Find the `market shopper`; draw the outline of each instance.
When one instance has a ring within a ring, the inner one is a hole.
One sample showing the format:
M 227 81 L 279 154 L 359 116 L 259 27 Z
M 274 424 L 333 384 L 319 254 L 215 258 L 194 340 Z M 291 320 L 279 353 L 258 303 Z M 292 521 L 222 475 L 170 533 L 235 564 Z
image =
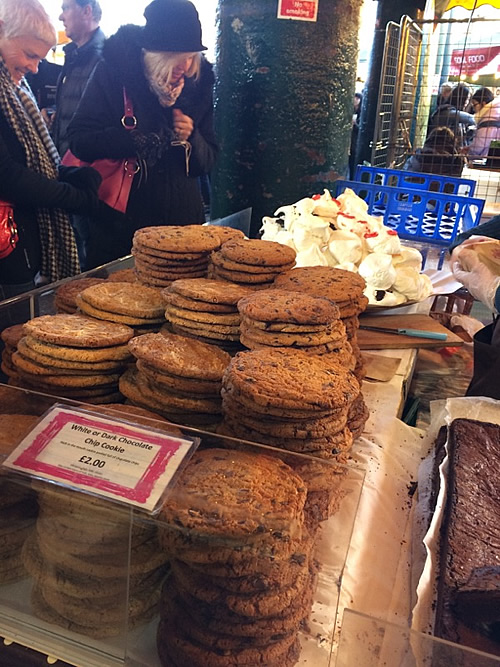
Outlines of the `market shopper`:
M 405 170 L 428 173 L 454 176 L 459 178 L 462 173 L 465 162 L 465 158 L 461 155 L 456 137 L 452 130 L 448 127 L 437 127 L 432 130 L 428 136 L 422 148 L 416 150 L 414 154 L 408 159 L 404 166 Z
M 464 152 L 471 158 L 479 158 L 487 156 L 492 140 L 500 140 L 500 97 L 495 98 L 492 92 L 487 88 L 479 88 L 473 95 L 471 99 L 471 103 L 473 107 L 476 126 L 476 130 L 472 142 L 464 148 Z
M 62 11 L 59 20 L 63 22 L 67 36 L 72 41 L 63 48 L 65 56 L 63 68 L 57 84 L 55 112 L 52 123 L 51 131 L 56 147 L 62 157 L 69 147 L 66 135 L 67 127 L 76 110 L 86 85 L 101 57 L 102 50 L 105 40 L 105 36 L 99 25 L 102 13 L 99 3 L 95 0 L 63 0 Z
M 68 129 L 71 150 L 79 158 L 88 162 L 101 158 L 126 159 L 136 155 L 138 163 L 125 215 L 114 211 L 92 225 L 88 256 L 89 265 L 97 265 L 130 253 L 133 234 L 138 228 L 159 225 L 179 225 L 204 223 L 204 213 L 198 177 L 211 171 L 217 151 L 213 125 L 213 75 L 211 65 L 200 55 L 203 50 L 200 21 L 194 5 L 187 0 L 153 0 L 145 10 L 146 26 L 125 25 L 106 41 L 103 51 L 103 59 L 97 66 Z M 121 124 L 124 113 L 124 90 L 133 107 L 133 130 L 128 129 Z
M 64 24 L 65 32 L 71 42 L 64 47 L 65 59 L 61 74 L 59 78 L 56 91 L 55 110 L 50 129 L 55 144 L 62 158 L 70 146 L 67 137 L 67 128 L 76 110 L 88 81 L 101 57 L 105 36 L 99 25 L 102 15 L 101 8 L 97 0 L 63 0 L 62 11 L 59 19 Z M 89 239 L 89 221 L 87 216 L 73 215 L 71 219 L 75 233 L 80 263 L 83 270 L 87 270 L 86 251 Z
M 464 111 L 470 98 L 470 91 L 468 87 L 463 84 L 459 84 L 453 88 L 448 100 L 439 106 L 431 116 L 429 124 L 429 132 L 438 127 L 447 127 L 451 129 L 456 137 L 459 148 L 465 147 L 472 137 L 472 132 L 475 125 L 474 116 Z
M 452 271 L 456 279 L 464 285 L 473 296 L 487 306 L 493 314 L 494 320 L 491 324 L 481 329 L 474 337 L 474 368 L 472 380 L 467 391 L 467 395 L 478 396 L 486 396 L 500 400 L 500 271 L 495 271 L 492 265 L 482 262 L 477 252 L 479 244 L 500 238 L 500 216 L 496 216 L 489 221 L 461 235 L 452 249 L 451 262 Z
M 58 168 L 59 156 L 24 77 L 27 72 L 36 73 L 38 65 L 56 41 L 56 32 L 47 14 L 38 0 L 1 0 L 0 5 L 0 199 L 12 204 L 19 237 L 16 247 L 9 255 L 0 260 L 0 300 L 33 288 L 36 280 L 39 285 L 79 273 L 78 257 L 73 233 L 68 216 L 69 211 L 94 213 L 100 207 L 96 192 L 100 182 L 100 175 L 91 168 L 78 169 Z

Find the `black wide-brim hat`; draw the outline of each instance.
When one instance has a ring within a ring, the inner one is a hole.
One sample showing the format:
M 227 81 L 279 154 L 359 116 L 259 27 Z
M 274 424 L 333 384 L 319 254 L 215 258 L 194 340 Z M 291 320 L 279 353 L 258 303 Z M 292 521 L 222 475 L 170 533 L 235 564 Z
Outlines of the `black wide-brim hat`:
M 202 43 L 202 32 L 198 13 L 194 5 L 188 0 L 154 0 L 146 8 L 144 12 L 146 24 L 143 28 L 140 45 L 145 49 L 151 51 L 188 52 L 198 52 L 208 49 Z

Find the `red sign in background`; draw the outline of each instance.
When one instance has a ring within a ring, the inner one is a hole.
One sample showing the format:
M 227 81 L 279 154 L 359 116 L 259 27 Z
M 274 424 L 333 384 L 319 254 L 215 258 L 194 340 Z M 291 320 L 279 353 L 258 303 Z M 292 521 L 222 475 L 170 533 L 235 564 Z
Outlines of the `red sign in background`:
M 500 46 L 483 47 L 467 49 L 457 49 L 452 51 L 449 76 L 458 76 L 463 75 L 468 76 L 472 75 L 484 67 L 496 57 L 500 52 Z
M 318 0 L 280 0 L 278 8 L 278 18 L 283 18 L 299 20 L 316 21 L 318 4 Z

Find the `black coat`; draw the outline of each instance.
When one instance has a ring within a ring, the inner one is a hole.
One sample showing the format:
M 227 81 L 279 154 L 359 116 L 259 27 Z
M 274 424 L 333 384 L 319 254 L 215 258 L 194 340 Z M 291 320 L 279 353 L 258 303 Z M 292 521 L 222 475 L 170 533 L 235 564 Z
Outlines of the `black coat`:
M 94 212 L 98 203 L 96 193 L 100 178 L 92 169 L 77 170 L 69 168 L 60 168 L 60 181 L 54 180 L 27 168 L 24 149 L 0 110 L 0 198 L 14 204 L 14 217 L 19 230 L 19 241 L 13 252 L 7 257 L 0 260 L 0 284 L 12 285 L 30 282 L 39 270 L 41 258 L 40 240 L 37 219 L 37 209 L 41 207 L 52 208 L 61 208 L 71 212 Z M 72 186 L 68 181 L 72 181 L 78 186 L 91 188 L 85 190 Z
M 64 47 L 65 55 L 65 61 L 57 84 L 56 101 L 56 113 L 52 130 L 52 135 L 57 148 L 62 157 L 70 146 L 66 137 L 67 128 L 76 110 L 85 88 L 97 64 L 101 58 L 102 49 L 105 41 L 105 35 L 99 27 L 93 34 L 90 40 L 79 48 L 73 41 Z
M 166 141 L 167 148 L 162 159 L 151 167 L 143 168 L 135 176 L 125 216 L 111 210 L 99 221 L 91 221 L 91 246 L 98 247 L 98 264 L 129 254 L 134 230 L 153 225 L 184 225 L 204 222 L 203 206 L 197 177 L 210 172 L 216 158 L 217 148 L 213 127 L 213 87 L 214 79 L 211 65 L 203 58 L 199 81 L 186 78 L 184 88 L 175 105 L 194 120 L 194 130 L 189 140 L 192 146 L 189 175 L 186 175 L 185 154 L 183 147 L 170 147 L 170 140 Z M 144 134 L 172 129 L 172 108 L 163 108 L 153 93 L 144 74 L 139 40 L 143 27 L 130 25 L 122 27 L 106 41 L 103 51 L 103 59 L 97 66 L 68 129 L 71 150 L 79 158 L 88 162 L 101 158 L 124 159 L 136 154 L 130 131 L 120 124 L 124 109 L 123 86 L 131 100 L 137 123 L 136 130 Z M 97 263 L 95 254 L 91 251 L 93 264 Z

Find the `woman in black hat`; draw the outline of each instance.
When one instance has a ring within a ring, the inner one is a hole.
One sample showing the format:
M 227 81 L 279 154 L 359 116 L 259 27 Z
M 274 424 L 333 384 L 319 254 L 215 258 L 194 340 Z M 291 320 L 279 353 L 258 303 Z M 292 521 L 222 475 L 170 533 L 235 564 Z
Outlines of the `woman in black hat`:
M 124 25 L 105 43 L 102 62 L 96 68 L 68 130 L 71 151 L 80 159 L 89 162 L 102 158 L 119 159 L 138 157 L 138 170 L 134 177 L 125 215 L 110 208 L 102 218 L 91 220 L 91 237 L 88 252 L 88 268 L 110 261 L 130 253 L 133 234 L 138 228 L 155 225 L 180 225 L 204 223 L 204 213 L 198 178 L 211 170 L 218 152 L 213 126 L 213 88 L 214 78 L 211 66 L 201 54 L 203 50 L 200 21 L 194 5 L 187 0 L 154 0 L 145 10 L 146 26 Z M 133 117 L 122 122 L 124 115 L 124 90 L 133 107 Z

